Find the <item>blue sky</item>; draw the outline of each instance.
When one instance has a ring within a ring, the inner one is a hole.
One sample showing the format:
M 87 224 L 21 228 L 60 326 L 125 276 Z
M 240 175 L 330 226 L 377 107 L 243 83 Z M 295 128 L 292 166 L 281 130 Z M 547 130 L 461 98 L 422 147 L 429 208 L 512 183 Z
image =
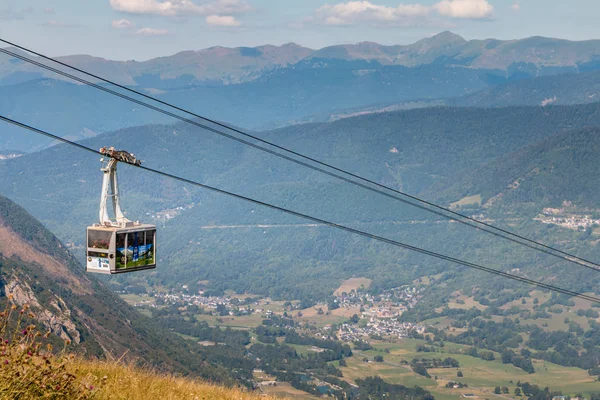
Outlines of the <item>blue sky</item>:
M 311 48 L 320 48 L 329 45 L 370 41 L 386 44 L 406 44 L 445 30 L 450 30 L 468 39 L 498 38 L 513 39 L 537 35 L 579 40 L 600 38 L 600 26 L 597 22 L 600 11 L 600 3 L 596 0 L 379 0 L 360 1 L 324 0 L 0 0 L 0 37 L 26 45 L 53 56 L 84 53 L 119 60 L 133 59 L 140 60 L 172 54 L 182 50 L 196 50 L 213 46 L 254 46 L 268 43 L 278 45 L 292 41 Z

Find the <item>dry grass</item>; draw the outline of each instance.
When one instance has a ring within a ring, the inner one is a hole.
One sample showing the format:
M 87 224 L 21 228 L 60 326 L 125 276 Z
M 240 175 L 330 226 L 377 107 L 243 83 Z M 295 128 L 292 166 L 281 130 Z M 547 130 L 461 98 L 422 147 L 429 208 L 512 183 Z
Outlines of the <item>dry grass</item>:
M 52 333 L 42 334 L 34 323 L 34 315 L 26 305 L 20 309 L 11 302 L 13 297 L 9 295 L 9 301 L 0 316 L 0 398 L 25 400 L 42 399 L 64 400 L 103 399 L 118 399 L 143 400 L 150 399 L 191 399 L 214 400 L 228 399 L 251 400 L 266 399 L 257 393 L 250 393 L 240 388 L 228 388 L 207 383 L 202 381 L 158 373 L 115 362 L 85 360 L 68 354 L 67 349 L 70 341 L 65 341 L 63 350 L 58 354 L 52 351 L 51 343 L 44 343 L 51 339 Z
M 318 399 L 318 397 L 312 396 L 307 393 L 294 388 L 288 383 L 278 382 L 276 386 L 267 386 L 263 387 L 264 393 L 275 396 L 279 399 L 283 398 L 292 399 L 300 399 L 307 400 Z M 266 397 L 262 397 L 263 399 Z
M 257 393 L 250 393 L 242 389 L 219 386 L 194 379 L 177 377 L 170 375 L 151 372 L 128 365 L 117 364 L 112 362 L 79 360 L 74 360 L 74 365 L 79 375 L 88 377 L 87 379 L 99 382 L 95 395 L 95 399 L 117 400 L 115 399 L 142 400 L 152 399 L 171 400 L 187 399 L 194 400 L 218 400 L 233 399 L 246 400 L 273 399 L 275 398 L 262 396 Z
M 53 352 L 52 345 L 44 342 L 52 335 L 49 331 L 43 336 L 34 323 L 34 315 L 27 304 L 20 309 L 16 305 L 11 303 L 13 295 L 8 295 L 9 301 L 0 316 L 0 398 L 29 400 L 42 398 L 51 399 L 92 399 L 95 393 L 94 386 L 77 374 L 72 367 L 74 357 L 66 355 L 66 348 L 71 342 L 65 340 L 63 350 L 57 354 Z

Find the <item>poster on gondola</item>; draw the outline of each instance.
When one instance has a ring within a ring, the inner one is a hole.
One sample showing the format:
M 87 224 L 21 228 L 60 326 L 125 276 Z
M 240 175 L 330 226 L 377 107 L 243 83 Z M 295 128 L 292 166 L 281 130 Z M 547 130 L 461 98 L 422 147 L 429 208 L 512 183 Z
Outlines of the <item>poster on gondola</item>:
M 86 268 L 87 266 L 87 270 L 92 271 L 107 273 L 110 271 L 110 264 L 109 259 L 107 253 L 93 252 L 89 251 L 88 254 Z
M 154 235 L 155 231 L 143 231 L 139 232 L 133 232 L 127 233 L 127 248 L 121 251 L 117 248 L 118 257 L 125 257 L 125 268 L 130 268 L 141 267 L 154 264 Z

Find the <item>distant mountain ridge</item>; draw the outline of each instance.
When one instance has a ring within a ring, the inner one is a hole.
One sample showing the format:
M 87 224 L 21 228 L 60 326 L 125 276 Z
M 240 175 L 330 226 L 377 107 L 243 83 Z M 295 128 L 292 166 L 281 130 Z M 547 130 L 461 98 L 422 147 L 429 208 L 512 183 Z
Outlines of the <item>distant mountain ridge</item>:
M 491 107 L 495 106 L 571 104 L 597 101 L 600 85 L 595 83 L 600 69 L 600 41 L 575 42 L 537 37 L 513 41 L 485 40 L 467 40 L 450 32 L 445 32 L 409 45 L 385 46 L 370 42 L 326 47 L 316 51 L 290 43 L 286 45 L 230 48 L 218 47 L 197 51 L 188 51 L 147 61 L 112 61 L 85 55 L 67 56 L 59 59 L 207 117 L 250 130 L 266 130 L 299 123 L 331 121 L 345 115 L 436 105 Z M 175 122 L 173 119 L 89 87 L 65 80 L 17 59 L 9 59 L 0 64 L 0 85 L 4 93 L 0 100 L 0 114 L 75 140 L 88 138 L 104 132 L 138 125 Z M 5 125 L 0 127 L 0 151 L 17 150 L 25 153 L 48 147 L 51 143 Z
M 497 69 L 509 72 L 513 69 L 577 71 L 579 67 L 600 61 L 600 40 L 576 41 L 539 37 L 503 41 L 494 39 L 468 41 L 456 34 L 447 31 L 412 44 L 387 46 L 371 42 L 331 46 L 315 50 L 291 43 L 280 46 L 266 45 L 255 47 L 240 47 L 234 48 L 214 47 L 197 51 L 185 51 L 169 56 L 143 61 L 113 61 L 87 55 L 76 55 L 57 57 L 60 61 L 71 63 L 79 67 L 131 86 L 154 87 L 151 83 L 166 81 L 181 87 L 192 84 L 233 84 L 251 81 L 270 71 L 295 65 L 301 61 L 323 59 L 352 61 L 359 60 L 375 62 L 381 65 L 390 65 L 410 67 L 435 63 L 481 69 Z M 0 84 L 12 84 L 43 76 L 52 77 L 18 61 L 13 61 L 0 65 Z

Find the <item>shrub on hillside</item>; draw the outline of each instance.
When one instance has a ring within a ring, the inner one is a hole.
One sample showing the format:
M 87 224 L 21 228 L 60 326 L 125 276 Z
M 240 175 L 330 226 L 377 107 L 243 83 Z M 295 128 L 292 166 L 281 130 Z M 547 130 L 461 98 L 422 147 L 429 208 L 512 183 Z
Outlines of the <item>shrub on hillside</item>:
M 14 304 L 8 302 L 3 312 L 0 313 L 0 336 L 1 340 L 0 349 L 0 398 L 36 399 L 40 398 L 61 399 L 91 399 L 94 395 L 94 387 L 81 381 L 70 369 L 74 357 L 66 355 L 66 346 L 71 343 L 66 340 L 63 350 L 57 354 L 53 353 L 51 343 L 43 343 L 50 335 L 50 331 L 43 335 L 32 322 L 34 316 L 27 305 L 20 309 Z

